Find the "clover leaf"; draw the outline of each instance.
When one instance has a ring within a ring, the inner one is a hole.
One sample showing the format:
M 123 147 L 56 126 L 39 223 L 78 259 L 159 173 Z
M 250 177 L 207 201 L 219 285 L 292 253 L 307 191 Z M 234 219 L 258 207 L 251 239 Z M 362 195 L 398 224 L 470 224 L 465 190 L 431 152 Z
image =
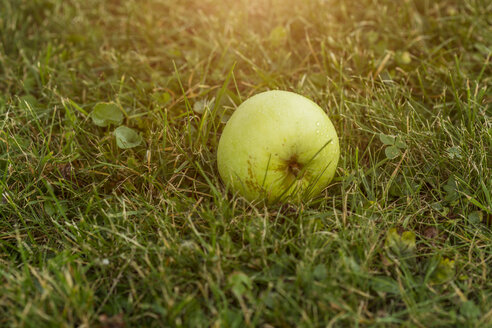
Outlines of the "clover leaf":
M 97 103 L 94 108 L 90 115 L 94 124 L 101 127 L 105 127 L 111 124 L 118 125 L 122 123 L 124 117 L 122 112 L 116 104 L 112 103 Z
M 113 134 L 116 138 L 117 146 L 122 149 L 127 149 L 136 147 L 141 144 L 142 140 L 142 137 L 134 130 L 125 126 L 120 126 L 114 130 Z

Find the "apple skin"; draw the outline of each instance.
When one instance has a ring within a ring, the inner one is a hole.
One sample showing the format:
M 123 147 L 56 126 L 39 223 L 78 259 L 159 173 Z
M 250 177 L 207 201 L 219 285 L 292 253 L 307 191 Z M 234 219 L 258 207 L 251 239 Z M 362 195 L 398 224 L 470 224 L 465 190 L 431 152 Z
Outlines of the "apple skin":
M 296 202 L 309 199 L 321 192 L 333 178 L 340 155 L 339 142 L 335 128 L 325 112 L 314 102 L 298 94 L 285 91 L 267 91 L 253 96 L 242 103 L 233 114 L 225 126 L 218 145 L 217 158 L 219 174 L 226 185 L 234 191 L 239 193 L 249 200 L 264 200 L 268 203 L 290 200 Z

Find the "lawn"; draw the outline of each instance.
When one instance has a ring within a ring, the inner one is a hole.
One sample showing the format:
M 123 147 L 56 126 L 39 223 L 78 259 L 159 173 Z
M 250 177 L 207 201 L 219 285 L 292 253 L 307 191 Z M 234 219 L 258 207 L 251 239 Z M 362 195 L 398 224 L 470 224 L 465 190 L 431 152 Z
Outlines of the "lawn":
M 0 327 L 40 327 L 492 327 L 492 2 L 483 0 L 47 0 L 0 0 Z M 245 99 L 264 90 L 290 90 L 314 100 L 329 114 L 340 139 L 341 155 L 334 181 L 319 196 L 301 203 L 266 204 L 248 201 L 226 188 L 218 174 L 216 156 L 217 143 L 228 118 Z M 109 106 L 122 116 L 106 127 L 92 113 L 96 107 Z M 119 125 L 128 127 L 127 134 L 115 132 Z

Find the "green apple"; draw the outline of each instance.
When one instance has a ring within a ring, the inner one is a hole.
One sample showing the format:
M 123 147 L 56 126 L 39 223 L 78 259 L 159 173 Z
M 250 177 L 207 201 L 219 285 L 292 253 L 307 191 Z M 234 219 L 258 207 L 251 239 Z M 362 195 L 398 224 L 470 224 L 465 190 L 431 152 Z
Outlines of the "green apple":
M 285 91 L 268 91 L 256 95 L 243 102 L 231 116 L 224 129 L 218 145 L 217 158 L 220 176 L 227 186 L 252 201 L 265 199 L 269 203 L 287 200 L 299 201 L 303 199 L 308 199 L 318 194 L 327 186 L 334 176 L 340 153 L 338 137 L 335 128 L 325 112 L 314 102 L 300 95 Z

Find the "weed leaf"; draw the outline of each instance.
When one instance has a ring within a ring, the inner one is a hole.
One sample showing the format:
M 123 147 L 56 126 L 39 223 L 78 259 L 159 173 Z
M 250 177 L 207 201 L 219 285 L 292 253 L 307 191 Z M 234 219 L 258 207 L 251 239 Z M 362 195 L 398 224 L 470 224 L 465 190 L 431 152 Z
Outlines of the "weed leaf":
M 390 147 L 385 148 L 385 154 L 388 159 L 393 159 L 399 156 L 400 154 L 400 150 L 395 146 L 388 146 Z
M 459 197 L 459 193 L 458 184 L 454 176 L 455 175 L 451 175 L 448 180 L 446 184 L 446 185 L 443 186 L 443 189 L 446 193 L 444 200 L 448 202 L 452 202 L 458 199 Z
M 276 27 L 270 32 L 269 38 L 273 46 L 280 46 L 284 44 L 287 40 L 287 36 L 288 32 L 287 31 L 283 26 L 280 25 Z
M 232 292 L 235 296 L 239 298 L 248 291 L 251 290 L 252 286 L 252 282 L 250 278 L 245 274 L 240 272 L 236 272 L 231 275 L 228 280 L 230 288 Z
M 461 314 L 465 317 L 470 320 L 474 320 L 478 319 L 481 315 L 481 310 L 473 301 L 469 300 L 464 302 L 463 302 L 460 308 L 460 314 Z
M 380 132 L 379 137 L 380 141 L 384 144 L 386 145 L 390 145 L 390 146 L 395 144 L 395 139 L 397 139 L 393 136 L 382 134 Z
M 473 224 L 477 224 L 481 222 L 482 222 L 484 216 L 482 212 L 480 211 L 472 211 L 468 216 L 468 221 Z
M 447 258 L 441 259 L 433 272 L 431 278 L 431 282 L 434 284 L 442 284 L 449 281 L 454 277 L 455 273 L 455 263 L 454 261 Z
M 404 233 L 400 236 L 395 228 L 393 228 L 388 231 L 387 236 L 385 241 L 385 245 L 388 256 L 393 259 L 398 259 L 398 260 L 412 257 L 415 253 L 416 241 L 416 236 L 414 232 L 410 231 L 402 232 Z
M 403 139 L 399 136 L 398 136 L 395 141 L 395 146 L 400 149 L 406 149 L 407 147 L 407 145 Z
M 117 146 L 122 149 L 127 149 L 137 147 L 142 141 L 142 137 L 134 130 L 125 126 L 121 126 L 116 129 L 113 133 L 116 138 Z
M 124 119 L 123 114 L 116 104 L 112 103 L 97 103 L 91 113 L 91 117 L 94 124 L 101 127 L 105 127 L 111 124 L 116 125 L 120 125 Z

